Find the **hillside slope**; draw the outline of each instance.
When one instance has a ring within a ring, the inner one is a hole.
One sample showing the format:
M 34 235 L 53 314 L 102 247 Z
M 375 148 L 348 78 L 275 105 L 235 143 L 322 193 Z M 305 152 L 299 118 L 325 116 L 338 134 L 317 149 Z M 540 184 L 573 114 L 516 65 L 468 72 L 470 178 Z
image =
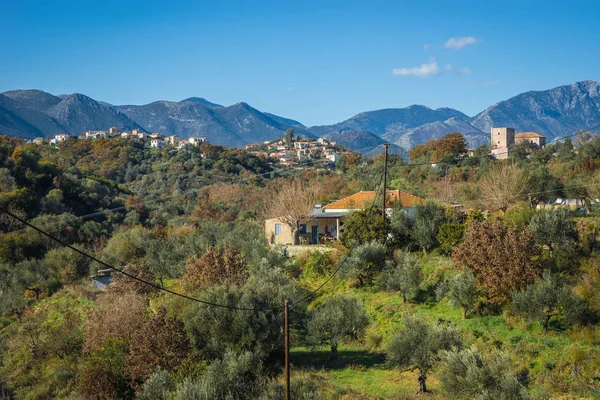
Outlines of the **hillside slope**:
M 546 136 L 549 140 L 595 126 L 600 124 L 600 83 L 593 81 L 583 81 L 543 91 L 532 91 L 518 95 L 489 107 L 471 120 L 471 124 L 484 132 L 488 132 L 492 126 L 506 126 L 513 127 L 518 131 L 534 131 Z

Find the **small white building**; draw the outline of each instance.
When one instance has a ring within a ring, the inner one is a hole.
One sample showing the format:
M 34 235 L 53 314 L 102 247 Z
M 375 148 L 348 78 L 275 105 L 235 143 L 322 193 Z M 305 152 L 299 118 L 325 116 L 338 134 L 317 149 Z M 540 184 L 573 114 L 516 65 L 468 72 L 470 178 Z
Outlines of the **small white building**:
M 175 135 L 170 135 L 172 136 L 168 136 L 165 140 L 167 143 L 174 146 L 175 145 L 181 141 L 181 139 L 179 136 Z
M 307 142 L 294 142 L 294 148 L 298 150 L 305 149 L 306 149 L 311 145 Z
M 147 137 L 147 133 L 144 132 L 139 129 L 133 129 L 131 133 L 132 137 L 139 138 L 137 139 L 145 140 Z
M 339 154 L 335 153 L 329 153 L 331 154 L 327 154 L 326 157 L 329 161 L 334 162 L 340 161 L 339 160 L 340 158 Z
M 180 141 L 177 145 L 177 148 L 180 149 L 187 147 L 192 146 L 190 142 L 187 140 L 182 140 L 184 141 Z
M 68 134 L 60 133 L 62 134 L 58 134 L 52 139 L 50 141 L 51 144 L 57 144 L 67 139 L 69 136 Z
M 304 149 L 298 149 L 296 155 L 298 160 L 301 161 L 308 159 L 311 157 L 311 153 L 310 149 L 306 148 L 302 148 Z
M 87 139 L 93 139 L 91 140 L 100 139 L 106 139 L 107 137 L 107 133 L 104 131 L 87 131 L 86 133 L 85 131 L 84 137 Z
M 123 132 L 118 129 L 119 128 L 114 127 L 110 127 L 108 132 L 110 136 L 118 136 Z
M 156 138 L 152 139 L 151 140 L 151 147 L 153 147 L 160 148 L 165 146 L 165 142 L 161 139 Z
M 154 133 L 148 135 L 148 138 L 153 139 L 159 139 L 164 140 L 164 136 L 163 134 L 158 132 L 154 132 Z
M 326 145 L 330 143 L 329 142 L 327 139 L 323 138 L 319 138 L 318 137 L 317 142 L 322 145 Z
M 188 140 L 190 144 L 195 145 L 193 146 L 198 146 L 202 143 L 208 142 L 206 141 L 208 140 L 204 137 L 201 137 L 191 136 Z
M 120 136 L 124 139 L 128 139 L 132 137 L 132 136 L 131 132 L 122 132 Z

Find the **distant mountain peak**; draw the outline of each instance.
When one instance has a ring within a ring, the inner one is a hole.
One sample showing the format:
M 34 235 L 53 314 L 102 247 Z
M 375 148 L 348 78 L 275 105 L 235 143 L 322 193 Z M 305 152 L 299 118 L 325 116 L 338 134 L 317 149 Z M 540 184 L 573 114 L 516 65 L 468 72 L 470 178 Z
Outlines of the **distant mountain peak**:
M 34 109 L 38 111 L 44 111 L 60 102 L 62 100 L 58 97 L 38 89 L 29 89 L 25 90 L 13 90 L 5 92 L 2 94 L 26 106 Z
M 191 97 L 179 102 L 159 101 L 144 105 L 111 105 L 97 101 L 81 93 L 57 96 L 35 89 L 9 91 L 0 96 L 0 131 L 24 137 L 47 136 L 62 132 L 78 134 L 86 130 L 103 129 L 113 126 L 123 129 L 139 127 L 149 131 L 188 137 L 192 135 L 205 136 L 213 143 L 231 146 L 240 146 L 281 137 L 287 129 L 294 128 L 296 134 L 309 137 L 336 136 L 356 149 L 372 146 L 379 148 L 381 141 L 387 141 L 405 149 L 452 132 L 462 132 L 472 146 L 489 142 L 489 128 L 493 126 L 509 126 L 521 131 L 534 131 L 546 136 L 549 140 L 600 124 L 600 82 L 584 80 L 546 90 L 525 92 L 491 106 L 472 118 L 457 110 L 446 107 L 434 109 L 424 105 L 415 104 L 402 108 L 388 108 L 363 112 L 337 124 L 307 128 L 295 120 L 259 111 L 243 101 L 226 107 L 199 97 Z
M 409 106 L 405 108 L 409 109 L 420 109 L 433 110 L 433 109 L 425 105 L 414 104 Z
M 539 91 L 529 91 L 497 103 L 487 108 L 472 119 L 470 124 L 487 133 L 492 126 L 510 126 L 519 131 L 534 131 L 546 136 L 549 140 L 600 124 L 600 83 L 588 80 Z
M 216 103 L 214 103 L 209 101 L 204 98 L 198 97 L 191 97 L 180 101 L 180 103 L 184 103 L 187 102 L 199 104 L 204 105 L 210 107 L 222 107 L 224 106 Z

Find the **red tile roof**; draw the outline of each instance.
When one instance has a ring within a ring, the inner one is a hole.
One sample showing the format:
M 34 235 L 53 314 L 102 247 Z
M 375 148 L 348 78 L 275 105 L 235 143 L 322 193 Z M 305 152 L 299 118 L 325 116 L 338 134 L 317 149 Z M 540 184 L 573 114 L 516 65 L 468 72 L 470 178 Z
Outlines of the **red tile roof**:
M 371 205 L 373 202 L 375 195 L 375 191 L 362 191 L 336 201 L 323 207 L 325 209 L 362 209 Z M 414 208 L 417 204 L 421 204 L 425 202 L 425 200 L 408 192 L 400 190 L 387 190 L 387 196 L 388 198 L 386 206 L 391 207 L 399 200 L 403 208 Z
M 515 135 L 516 138 L 545 138 L 544 136 L 539 134 L 535 132 L 520 132 Z

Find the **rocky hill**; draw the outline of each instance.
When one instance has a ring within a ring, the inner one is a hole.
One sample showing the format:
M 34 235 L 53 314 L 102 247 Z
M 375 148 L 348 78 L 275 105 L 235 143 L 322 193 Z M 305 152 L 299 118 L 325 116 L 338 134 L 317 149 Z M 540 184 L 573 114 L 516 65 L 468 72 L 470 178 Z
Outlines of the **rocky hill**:
M 278 137 L 282 137 L 290 125 L 276 120 L 244 103 L 238 103 L 228 107 L 213 105 L 208 105 L 203 102 L 185 100 L 181 102 L 160 101 L 141 106 L 120 106 L 116 108 L 135 121 L 146 130 L 178 135 L 182 137 L 197 136 L 206 136 L 211 143 L 240 147 L 246 144 L 271 140 Z
M 38 90 L 15 90 L 3 93 L 0 98 L 0 134 L 4 133 L 27 138 L 38 136 L 50 136 L 60 132 L 78 134 L 86 130 L 103 129 L 113 126 L 122 129 L 141 128 L 150 132 L 158 131 L 168 135 L 176 134 L 182 137 L 206 136 L 212 143 L 240 147 L 246 144 L 270 140 L 281 136 L 290 126 L 299 135 L 311 137 L 338 137 L 337 141 L 355 149 L 376 148 L 385 140 L 406 150 L 416 145 L 455 131 L 463 133 L 472 148 L 488 142 L 488 130 L 493 126 L 508 126 L 520 131 L 535 131 L 546 136 L 549 140 L 600 124 L 600 83 L 593 81 L 583 81 L 549 90 L 527 92 L 493 105 L 472 118 L 452 108 L 433 109 L 420 105 L 363 112 L 338 124 L 308 127 L 295 120 L 260 111 L 245 103 L 223 106 L 199 97 L 192 97 L 179 102 L 159 101 L 144 105 L 112 105 L 95 100 L 81 94 L 57 96 Z
M 583 81 L 543 91 L 530 91 L 493 105 L 477 115 L 471 121 L 472 125 L 487 133 L 492 126 L 506 126 L 513 127 L 518 131 L 534 131 L 546 136 L 549 140 L 600 124 L 600 83 L 593 81 Z
M 66 131 L 64 127 L 52 117 L 29 106 L 27 101 L 24 103 L 4 95 L 0 95 L 0 134 L 8 134 L 14 136 L 20 136 L 26 138 L 32 138 L 40 136 L 53 135 Z
M 109 105 L 103 104 L 87 96 L 80 94 L 71 94 L 59 103 L 49 108 L 45 113 L 60 123 L 65 128 L 68 133 L 76 134 L 80 134 L 88 130 L 95 130 L 106 129 L 113 126 L 119 129 L 131 129 L 140 127 L 137 123 L 133 121 L 124 114 Z

